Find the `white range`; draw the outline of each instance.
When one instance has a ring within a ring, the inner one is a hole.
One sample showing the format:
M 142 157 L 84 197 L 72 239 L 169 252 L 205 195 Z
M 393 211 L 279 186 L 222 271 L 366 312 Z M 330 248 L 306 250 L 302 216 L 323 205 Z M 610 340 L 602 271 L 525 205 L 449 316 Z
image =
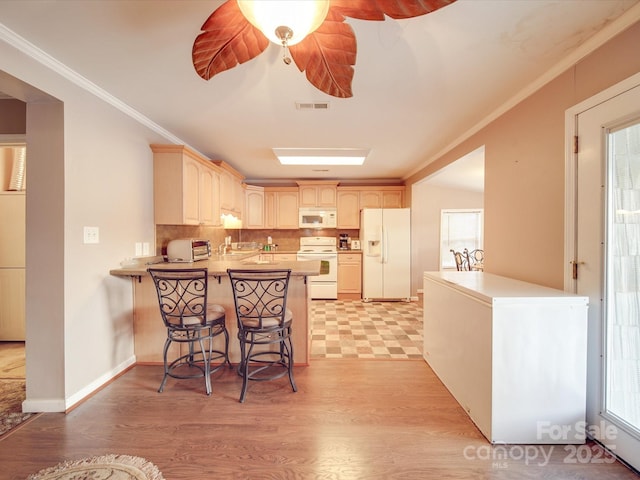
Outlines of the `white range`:
M 307 278 L 312 299 L 337 299 L 337 241 L 335 237 L 300 237 L 300 249 L 297 253 L 297 261 L 321 260 L 321 274 L 318 276 L 309 276 Z

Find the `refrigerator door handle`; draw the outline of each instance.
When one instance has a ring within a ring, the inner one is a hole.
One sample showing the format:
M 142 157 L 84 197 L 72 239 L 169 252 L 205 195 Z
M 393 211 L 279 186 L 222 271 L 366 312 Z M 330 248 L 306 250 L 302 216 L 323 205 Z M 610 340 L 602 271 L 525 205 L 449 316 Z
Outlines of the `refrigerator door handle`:
M 382 243 L 381 248 L 382 254 L 381 263 L 383 264 L 387 263 L 388 255 L 388 250 L 387 252 L 388 244 L 387 232 L 384 226 L 382 226 L 381 229 L 381 241 Z

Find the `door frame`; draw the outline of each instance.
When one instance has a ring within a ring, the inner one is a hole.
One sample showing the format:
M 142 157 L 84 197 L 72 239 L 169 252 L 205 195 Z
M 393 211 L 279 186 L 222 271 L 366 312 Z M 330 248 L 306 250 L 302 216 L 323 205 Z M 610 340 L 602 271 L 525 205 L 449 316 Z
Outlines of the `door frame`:
M 565 205 L 564 210 L 565 214 L 564 235 L 564 291 L 576 293 L 577 283 L 573 278 L 573 272 L 572 261 L 577 260 L 573 258 L 577 242 L 577 231 L 576 227 L 577 211 L 577 161 L 578 155 L 574 147 L 574 139 L 577 134 L 577 121 L 578 115 L 612 98 L 640 85 L 640 72 L 598 93 L 565 111 Z
M 564 287 L 567 292 L 577 293 L 578 281 L 573 279 L 573 274 L 572 262 L 581 260 L 575 257 L 578 244 L 578 204 L 577 200 L 578 192 L 578 158 L 579 154 L 574 147 L 574 139 L 578 132 L 578 121 L 580 116 L 587 114 L 596 107 L 603 106 L 607 107 L 606 103 L 612 100 L 618 100 L 617 105 L 622 100 L 626 102 L 626 98 L 616 98 L 633 90 L 634 95 L 640 87 L 640 72 L 630 77 L 578 104 L 565 112 L 565 147 L 566 151 L 565 164 L 565 218 Z M 622 444 L 611 444 L 607 441 L 607 435 L 600 439 L 597 433 L 591 434 L 587 431 L 587 436 L 601 442 L 605 448 L 611 447 L 613 452 L 621 461 L 629 466 L 634 470 L 638 468 L 637 461 L 630 452 L 634 451 L 638 438 L 634 433 L 625 430 L 607 414 L 603 400 L 604 390 L 606 384 L 605 375 L 606 364 L 600 359 L 598 368 L 591 367 L 591 371 L 587 369 L 587 381 L 597 382 L 598 388 L 597 393 L 587 391 L 587 404 L 594 401 L 597 411 L 587 408 L 587 422 L 594 425 L 601 432 L 605 425 L 612 425 L 618 432 L 622 431 Z M 594 352 L 588 352 L 589 359 L 594 359 Z M 600 342 L 604 341 L 606 333 L 602 332 Z M 603 151 L 597 152 L 598 156 L 604 155 Z M 601 265 L 600 270 L 601 275 L 605 274 Z M 604 311 L 601 322 L 605 322 Z M 602 343 L 603 354 L 605 348 Z M 616 446 L 623 447 L 616 450 Z M 595 300 L 592 304 L 599 303 Z

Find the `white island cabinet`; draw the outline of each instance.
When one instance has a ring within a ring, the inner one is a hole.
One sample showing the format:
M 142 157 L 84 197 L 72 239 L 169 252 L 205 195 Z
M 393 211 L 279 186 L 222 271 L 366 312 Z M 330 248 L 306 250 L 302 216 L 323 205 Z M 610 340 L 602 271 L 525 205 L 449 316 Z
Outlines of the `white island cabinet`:
M 425 272 L 424 277 L 424 358 L 487 439 L 493 443 L 520 444 L 568 444 L 583 443 L 585 439 L 587 316 L 588 297 L 574 295 L 558 290 L 481 272 Z

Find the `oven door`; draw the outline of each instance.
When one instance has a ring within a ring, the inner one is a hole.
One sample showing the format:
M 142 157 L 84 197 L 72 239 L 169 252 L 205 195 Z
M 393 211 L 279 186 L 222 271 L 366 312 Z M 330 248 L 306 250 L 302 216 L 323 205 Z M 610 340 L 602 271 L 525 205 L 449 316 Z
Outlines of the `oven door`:
M 320 275 L 307 277 L 310 293 L 312 299 L 337 299 L 337 253 L 310 253 L 306 252 L 297 254 L 297 261 L 305 261 L 320 260 Z

